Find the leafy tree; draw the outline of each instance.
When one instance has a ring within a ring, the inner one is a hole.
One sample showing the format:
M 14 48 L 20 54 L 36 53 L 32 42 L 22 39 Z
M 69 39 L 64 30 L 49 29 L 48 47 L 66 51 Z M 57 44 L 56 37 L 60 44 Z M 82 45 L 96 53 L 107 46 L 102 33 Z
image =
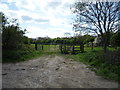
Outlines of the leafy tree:
M 3 48 L 8 49 L 15 49 L 22 45 L 23 39 L 23 37 L 24 31 L 20 30 L 19 31 L 17 26 L 8 26 L 4 28 L 2 34 L 2 40 Z
M 109 44 L 110 37 L 110 33 L 115 31 L 119 29 L 116 28 L 116 26 L 119 20 L 119 17 L 118 17 L 120 10 L 120 2 L 95 2 L 97 3 L 90 2 L 86 3 L 80 2 L 76 2 L 74 6 L 75 10 L 72 11 L 77 14 L 77 17 L 74 23 L 73 24 L 73 28 L 77 31 L 81 30 L 82 31 L 89 33 L 89 32 L 99 34 L 102 36 L 103 45 L 104 47 L 104 51 L 106 51 L 106 49 Z
M 12 19 L 12 21 L 10 22 L 8 22 L 8 18 L 6 18 L 6 17 L 1 11 L 0 16 L 1 14 L 3 19 L 2 20 L 2 28 L 3 26 L 2 31 L 2 45 L 3 49 L 17 49 L 21 47 L 22 47 L 23 42 L 24 40 L 23 41 L 24 36 L 23 36 L 25 33 L 25 31 L 21 30 L 17 22 L 17 19 Z

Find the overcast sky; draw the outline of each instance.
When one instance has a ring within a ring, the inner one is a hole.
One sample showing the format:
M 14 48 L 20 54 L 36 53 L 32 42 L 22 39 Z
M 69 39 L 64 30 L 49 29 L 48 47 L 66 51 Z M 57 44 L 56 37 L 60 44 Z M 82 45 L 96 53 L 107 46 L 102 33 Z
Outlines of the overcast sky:
M 8 16 L 10 18 L 14 18 L 18 19 L 20 26 L 23 29 L 27 29 L 27 31 L 26 36 L 34 38 L 39 37 L 43 37 L 47 36 L 52 38 L 59 37 L 63 37 L 65 32 L 70 32 L 73 36 L 72 24 L 70 24 L 74 21 L 74 17 L 75 17 L 72 13 L 70 9 L 71 4 L 73 4 L 75 0 L 1 0 L 0 3 L 0 11 L 4 12 L 6 16 Z

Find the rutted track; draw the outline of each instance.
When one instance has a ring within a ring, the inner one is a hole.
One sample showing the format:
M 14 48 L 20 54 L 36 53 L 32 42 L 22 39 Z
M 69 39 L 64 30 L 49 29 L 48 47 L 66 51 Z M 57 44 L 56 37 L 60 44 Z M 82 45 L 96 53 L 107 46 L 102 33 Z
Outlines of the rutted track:
M 101 78 L 103 77 L 97 76 L 96 76 L 94 72 L 93 72 L 87 68 L 87 66 L 79 62 L 70 60 L 70 59 L 67 60 L 60 56 L 44 56 L 37 59 L 27 61 L 14 64 L 8 63 L 10 64 L 3 64 L 2 67 L 3 67 L 2 76 L 3 81 L 2 82 L 3 88 L 118 88 L 118 83 Z

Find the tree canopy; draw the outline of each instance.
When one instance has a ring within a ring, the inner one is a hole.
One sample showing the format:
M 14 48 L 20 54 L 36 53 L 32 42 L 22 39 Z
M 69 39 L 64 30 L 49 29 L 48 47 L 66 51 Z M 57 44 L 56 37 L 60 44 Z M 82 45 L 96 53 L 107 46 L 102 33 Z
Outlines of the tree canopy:
M 98 35 L 99 33 L 102 37 L 103 45 L 104 45 L 104 49 L 105 51 L 108 44 L 109 46 L 110 34 L 112 32 L 118 31 L 118 26 L 117 26 L 119 22 L 120 18 L 119 19 L 120 6 L 120 2 L 98 2 L 96 1 L 95 3 L 91 2 L 84 3 L 82 2 L 76 2 L 74 5 L 74 9 L 75 7 L 74 13 L 76 13 L 76 17 L 77 15 L 75 22 L 73 23 L 73 27 L 76 31 L 80 31 L 90 33 L 88 32 L 92 33 L 96 33 Z

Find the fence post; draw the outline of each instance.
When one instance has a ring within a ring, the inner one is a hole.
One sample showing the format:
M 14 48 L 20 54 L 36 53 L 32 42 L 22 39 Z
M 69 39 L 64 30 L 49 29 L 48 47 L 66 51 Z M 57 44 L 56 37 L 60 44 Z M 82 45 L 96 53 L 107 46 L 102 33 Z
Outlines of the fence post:
M 66 53 L 66 43 L 64 46 L 64 53 Z
M 43 44 L 42 46 L 42 51 L 43 49 Z
M 63 52 L 62 49 L 62 43 L 60 46 L 61 54 Z
M 37 50 L 37 43 L 35 43 L 35 50 Z
M 80 45 L 80 50 L 82 54 L 84 51 L 84 44 L 82 42 Z
M 72 52 L 74 55 L 74 44 L 72 48 Z

